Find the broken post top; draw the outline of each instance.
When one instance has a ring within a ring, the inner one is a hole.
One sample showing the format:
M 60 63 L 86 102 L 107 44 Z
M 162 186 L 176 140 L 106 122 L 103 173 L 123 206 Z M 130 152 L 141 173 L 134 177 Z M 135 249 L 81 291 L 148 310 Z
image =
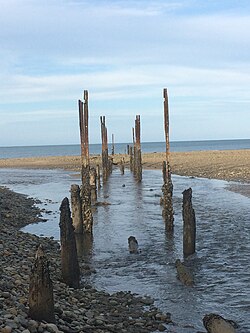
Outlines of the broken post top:
M 167 88 L 165 88 L 163 89 L 164 105 L 164 128 L 165 132 L 166 150 L 166 159 L 169 164 L 170 145 L 169 142 L 169 112 L 168 101 L 168 97 Z
M 164 99 L 168 99 L 168 95 L 167 88 L 164 88 L 163 91 L 163 95 Z
M 88 118 L 89 120 L 88 111 L 88 91 L 84 89 L 83 99 L 84 97 L 84 101 L 83 103 L 80 99 L 78 102 L 79 106 L 79 118 L 80 130 L 81 150 L 81 155 L 82 165 L 86 166 L 89 165 L 89 145 L 88 124 Z
M 87 101 L 88 101 L 88 90 L 84 90 L 84 100 Z
M 136 115 L 135 124 L 135 143 L 139 150 L 140 146 L 140 115 Z

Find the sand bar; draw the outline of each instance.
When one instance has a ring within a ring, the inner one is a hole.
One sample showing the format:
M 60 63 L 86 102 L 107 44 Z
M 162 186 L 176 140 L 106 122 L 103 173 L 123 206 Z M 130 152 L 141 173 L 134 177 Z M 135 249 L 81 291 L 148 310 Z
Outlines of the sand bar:
M 170 160 L 173 174 L 189 176 L 200 177 L 233 181 L 250 182 L 250 150 L 227 150 L 223 151 L 204 151 L 182 152 L 172 152 L 170 156 Z M 49 157 L 19 158 L 11 159 L 0 159 L 0 168 L 37 168 L 52 169 L 56 168 L 79 171 L 81 162 L 79 156 L 51 156 Z M 161 169 L 162 163 L 165 157 L 165 153 L 147 153 L 142 154 L 143 168 L 146 169 Z M 118 154 L 114 156 L 114 163 L 119 164 L 123 156 L 128 167 L 129 163 L 129 156 L 127 155 Z M 100 155 L 91 156 L 91 164 L 101 164 L 101 159 Z

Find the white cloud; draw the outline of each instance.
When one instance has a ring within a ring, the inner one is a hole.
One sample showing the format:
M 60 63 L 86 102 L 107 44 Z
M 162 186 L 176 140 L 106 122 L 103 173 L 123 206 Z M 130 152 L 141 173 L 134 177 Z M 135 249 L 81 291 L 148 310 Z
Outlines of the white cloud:
M 129 116 L 139 112 L 147 114 L 154 111 L 158 116 L 162 111 L 162 88 L 168 86 L 171 106 L 176 116 L 185 114 L 188 109 L 190 118 L 203 119 L 206 113 L 210 115 L 231 113 L 232 108 L 241 107 L 241 115 L 249 118 L 250 62 L 250 40 L 248 36 L 250 28 L 250 16 L 247 11 L 229 11 L 224 1 L 219 10 L 201 13 L 200 2 L 194 0 L 156 1 L 79 1 L 47 0 L 43 1 L 15 0 L 6 1 L 0 0 L 1 9 L 0 14 L 0 114 L 5 117 L 7 111 L 12 113 L 18 108 L 17 117 L 28 119 L 31 114 L 37 119 L 49 119 L 53 123 L 60 109 L 64 120 L 77 104 L 77 99 L 81 97 L 83 89 L 88 89 L 90 93 L 90 100 L 94 107 L 94 116 L 99 113 L 117 116 L 117 114 Z

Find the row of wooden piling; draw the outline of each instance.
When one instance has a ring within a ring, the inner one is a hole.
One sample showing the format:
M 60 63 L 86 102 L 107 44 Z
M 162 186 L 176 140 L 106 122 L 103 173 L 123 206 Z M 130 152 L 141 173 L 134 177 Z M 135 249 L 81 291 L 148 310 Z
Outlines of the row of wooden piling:
M 80 201 L 75 207 L 82 207 L 81 211 L 77 208 L 72 210 L 73 218 L 73 222 L 76 232 L 81 233 L 92 233 L 93 218 L 91 211 L 91 203 L 95 202 L 97 197 L 96 190 L 98 180 L 98 187 L 100 187 L 100 170 L 98 165 L 97 171 L 89 166 L 89 149 L 88 126 L 88 91 L 84 90 L 84 102 L 79 101 L 79 115 L 80 127 L 81 149 L 82 173 L 82 183 L 81 192 L 74 184 L 71 189 L 72 201 L 72 208 L 76 200 Z M 167 89 L 163 88 L 164 119 L 164 125 L 166 148 L 166 157 L 163 163 L 162 171 L 163 175 L 162 198 L 161 202 L 162 206 L 162 214 L 164 219 L 167 232 L 173 232 L 174 228 L 173 193 L 173 185 L 171 177 L 170 158 L 169 112 L 168 95 Z M 141 135 L 141 126 L 140 115 L 136 115 L 135 121 L 135 125 L 132 130 L 133 147 L 127 146 L 127 153 L 129 153 L 130 169 L 133 173 L 135 178 L 139 183 L 142 179 Z M 102 172 L 103 182 L 107 181 L 112 169 L 113 162 L 108 153 L 108 145 L 106 121 L 105 116 L 100 116 L 101 129 L 102 151 Z M 187 235 L 190 230 L 195 230 L 195 218 L 192 219 L 183 213 L 185 227 L 185 221 L 189 221 L 188 226 L 193 219 L 193 226 L 184 228 L 184 234 Z M 120 162 L 121 173 L 124 174 L 124 159 L 122 158 Z M 112 154 L 114 154 L 114 134 L 112 134 Z M 184 239 L 191 239 L 195 241 L 193 234 L 190 236 L 185 236 Z M 185 195 L 191 202 L 192 192 L 189 196 Z M 184 247 L 188 247 L 187 241 L 183 241 Z M 190 250 L 184 250 L 184 253 L 190 253 Z
M 97 201 L 97 187 L 100 187 L 100 169 L 90 168 L 89 149 L 88 116 L 88 91 L 84 90 L 84 101 L 79 100 L 79 118 L 81 150 L 81 177 L 82 183 L 81 187 L 75 184 L 71 185 L 71 196 L 72 218 L 68 198 L 64 198 L 61 204 L 60 211 L 60 221 L 61 261 L 62 279 L 69 286 L 73 288 L 80 288 L 80 272 L 77 253 L 76 235 L 88 235 L 92 240 L 93 228 L 93 219 L 91 205 Z M 42 321 L 55 322 L 53 291 L 53 285 L 50 278 L 49 265 L 42 248 L 40 246 L 36 253 L 34 266 L 31 273 L 29 293 L 29 314 L 31 318 Z M 172 233 L 174 228 L 173 193 L 173 186 L 171 177 L 170 160 L 169 131 L 169 114 L 167 89 L 163 89 L 164 105 L 164 124 L 166 144 L 166 159 L 163 163 L 163 170 L 162 202 L 163 208 L 162 212 L 166 227 L 167 232 Z M 196 224 L 195 219 L 195 214 L 192 204 L 192 189 L 188 189 L 183 192 L 183 251 L 185 257 L 195 253 Z M 130 169 L 134 174 L 135 178 L 139 183 L 142 179 L 141 143 L 140 136 L 141 132 L 140 125 L 140 116 L 136 115 L 135 126 L 132 131 L 133 135 L 133 146 L 126 147 L 130 157 Z M 103 182 L 107 181 L 112 169 L 112 159 L 109 158 L 108 153 L 107 130 L 105 122 L 105 117 L 100 117 L 101 125 L 102 149 L 102 168 Z M 121 161 L 121 173 L 124 173 L 124 158 Z M 114 137 L 112 134 L 112 154 L 114 154 Z

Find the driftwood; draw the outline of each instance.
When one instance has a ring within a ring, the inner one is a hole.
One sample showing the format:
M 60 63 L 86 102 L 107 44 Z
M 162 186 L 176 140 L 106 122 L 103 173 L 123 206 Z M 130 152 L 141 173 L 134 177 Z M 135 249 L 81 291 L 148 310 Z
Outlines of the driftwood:
M 51 323 L 55 323 L 54 305 L 53 290 L 53 286 L 52 282 L 50 278 L 49 265 L 47 259 L 41 246 L 39 246 L 35 256 L 35 262 L 33 267 L 31 271 L 30 279 L 29 292 L 29 315 L 32 319 L 40 321 L 45 321 Z

